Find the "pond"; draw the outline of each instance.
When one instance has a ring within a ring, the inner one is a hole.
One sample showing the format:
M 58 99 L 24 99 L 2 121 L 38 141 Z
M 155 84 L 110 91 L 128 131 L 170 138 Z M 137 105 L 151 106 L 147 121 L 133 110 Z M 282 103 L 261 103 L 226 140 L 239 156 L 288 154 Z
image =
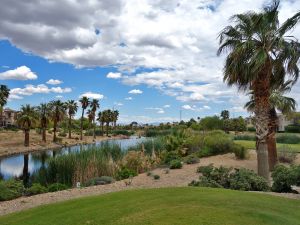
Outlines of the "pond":
M 99 146 L 106 144 L 115 144 L 119 145 L 122 150 L 125 151 L 129 148 L 147 139 L 144 137 L 139 138 L 135 136 L 133 136 L 128 139 L 113 139 L 101 141 L 96 142 L 91 144 L 79 145 L 68 147 L 64 147 L 60 149 L 43 151 L 44 152 L 38 152 L 26 154 L 21 154 L 10 156 L 5 157 L 0 159 L 0 176 L 5 180 L 15 177 L 22 177 L 23 173 L 30 174 L 39 169 L 46 160 L 52 157 L 59 155 L 69 154 L 74 152 L 87 151 L 91 148 Z M 28 164 L 28 167 L 23 165 Z

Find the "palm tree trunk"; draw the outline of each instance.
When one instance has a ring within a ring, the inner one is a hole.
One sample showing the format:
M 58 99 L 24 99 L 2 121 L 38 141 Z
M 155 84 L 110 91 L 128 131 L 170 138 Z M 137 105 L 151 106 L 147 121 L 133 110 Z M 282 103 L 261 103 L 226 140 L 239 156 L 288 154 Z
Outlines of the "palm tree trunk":
M 269 88 L 269 81 L 268 70 L 265 70 L 259 77 L 254 83 L 255 109 L 255 114 L 256 120 L 255 127 L 256 125 L 257 148 L 258 175 L 263 177 L 269 181 L 269 166 L 268 151 L 268 147 L 267 143 L 269 127 L 268 128 L 269 118 L 269 112 L 270 108 L 269 103 L 269 95 L 270 97 Z
M 81 127 L 80 140 L 83 140 L 83 122 L 84 112 L 84 108 L 82 111 L 81 122 L 81 126 L 80 124 Z
M 108 136 L 109 122 L 107 122 L 106 125 L 106 136 Z
M 4 126 L 3 125 L 3 108 L 4 107 L 0 106 L 0 127 Z
M 28 168 L 29 156 L 28 154 L 24 154 L 24 159 L 23 172 L 22 177 L 24 186 L 27 187 L 28 187 L 29 179 L 29 170 Z
M 277 120 L 278 120 L 277 115 L 275 108 L 271 108 L 270 110 L 269 119 L 269 125 L 268 144 L 268 149 L 269 163 L 269 167 L 270 171 L 273 171 L 275 166 L 276 165 L 278 161 L 277 156 L 276 142 L 276 138 Z
M 29 134 L 30 130 L 28 129 L 26 129 L 24 130 L 25 134 L 24 146 L 27 147 L 29 146 Z
M 95 120 L 94 118 L 93 123 L 93 127 L 94 125 L 93 130 L 93 139 L 95 140 L 96 137 L 95 132 L 96 127 Z
M 45 142 L 46 142 L 46 129 L 44 126 L 42 129 L 42 141 Z
M 69 128 L 68 126 L 69 130 L 69 139 L 71 139 L 71 130 L 72 122 L 72 118 L 70 114 L 69 116 Z
M 57 138 L 56 139 L 57 126 L 57 122 L 58 121 L 54 120 L 53 135 L 54 133 L 53 138 L 53 142 L 56 142 Z

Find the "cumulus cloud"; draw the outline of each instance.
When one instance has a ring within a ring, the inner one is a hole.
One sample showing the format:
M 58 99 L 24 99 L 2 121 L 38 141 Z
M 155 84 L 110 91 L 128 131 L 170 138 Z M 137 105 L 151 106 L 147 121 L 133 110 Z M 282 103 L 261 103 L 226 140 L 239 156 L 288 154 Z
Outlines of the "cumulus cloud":
M 166 108 L 170 108 L 172 106 L 167 104 L 162 107 Z
M 134 89 L 132 90 L 131 90 L 127 93 L 132 94 L 141 94 L 144 92 L 138 89 Z
M 122 74 L 120 73 L 115 73 L 111 72 L 109 73 L 108 73 L 106 77 L 112 79 L 118 79 L 122 77 Z
M 0 73 L 0 80 L 34 80 L 38 78 L 38 77 L 35 73 L 31 71 L 31 69 L 26 66 L 21 66 L 14 69 L 10 70 Z
M 49 80 L 45 83 L 52 85 L 58 85 L 64 83 L 62 81 L 55 79 L 51 79 Z
M 126 97 L 125 100 L 130 101 L 134 99 L 131 97 Z
M 104 98 L 104 95 L 99 93 L 89 92 L 85 92 L 87 93 L 84 93 L 78 97 L 80 98 L 84 97 L 84 96 L 92 99 L 96 99 L 100 100 Z

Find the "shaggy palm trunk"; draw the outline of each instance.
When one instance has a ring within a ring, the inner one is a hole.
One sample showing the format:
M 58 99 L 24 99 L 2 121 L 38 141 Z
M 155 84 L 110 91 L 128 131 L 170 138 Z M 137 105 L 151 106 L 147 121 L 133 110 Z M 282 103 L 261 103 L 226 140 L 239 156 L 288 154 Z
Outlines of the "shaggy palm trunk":
M 275 108 L 271 108 L 270 110 L 269 117 L 269 125 L 268 144 L 268 149 L 269 163 L 269 167 L 270 171 L 273 171 L 275 166 L 276 165 L 278 161 L 277 156 L 276 142 L 276 138 L 277 120 L 278 120 L 277 115 Z
M 71 132 L 72 122 L 72 118 L 70 114 L 69 116 L 69 122 L 68 126 L 69 130 L 69 139 L 71 139 Z
M 56 142 L 57 138 L 56 139 L 57 126 L 57 122 L 58 121 L 54 120 L 53 133 L 53 142 Z
M 82 110 L 81 123 L 80 125 L 81 127 L 80 140 L 83 140 L 83 121 L 84 113 L 84 109 Z
M 270 81 L 269 83 L 270 77 L 270 73 L 268 73 L 268 70 L 264 70 L 259 76 L 259 78 L 255 81 L 253 85 L 254 89 L 255 103 L 255 116 L 256 120 L 255 127 L 256 125 L 257 148 L 257 156 L 258 174 L 264 178 L 269 181 L 269 166 L 268 151 L 268 147 L 267 140 L 268 142 L 269 122 L 269 112 L 270 108 L 269 103 L 269 95 L 270 97 L 269 89 Z
M 25 129 L 24 131 L 25 135 L 24 146 L 27 147 L 29 146 L 29 134 L 30 130 L 29 129 Z
M 28 168 L 29 156 L 28 154 L 25 154 L 24 157 L 23 173 L 22 175 L 23 183 L 25 187 L 28 187 L 29 181 L 29 172 Z
M 42 129 L 42 141 L 45 142 L 46 142 L 46 129 L 44 126 Z

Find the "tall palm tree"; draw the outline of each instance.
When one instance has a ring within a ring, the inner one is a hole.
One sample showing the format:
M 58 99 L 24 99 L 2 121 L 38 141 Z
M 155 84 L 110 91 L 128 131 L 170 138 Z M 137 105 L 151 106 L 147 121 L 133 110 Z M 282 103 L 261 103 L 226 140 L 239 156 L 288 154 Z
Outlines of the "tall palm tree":
M 42 141 L 45 142 L 46 142 L 46 131 L 48 126 L 49 120 L 50 114 L 51 116 L 50 106 L 47 104 L 41 103 L 37 108 L 36 106 L 36 111 L 40 121 L 40 127 L 42 131 Z
M 269 180 L 268 150 L 267 143 L 267 139 L 269 131 L 269 118 L 270 104 L 269 100 L 271 79 L 283 82 L 288 74 L 295 83 L 299 75 L 299 70 L 297 64 L 300 54 L 300 45 L 294 37 L 285 35 L 298 23 L 300 16 L 300 11 L 281 25 L 279 24 L 278 13 L 279 1 L 274 1 L 271 6 L 265 7 L 263 11 L 258 13 L 252 12 L 234 15 L 232 18 L 234 25 L 227 26 L 219 35 L 220 44 L 218 55 L 226 51 L 230 52 L 227 56 L 224 68 L 224 81 L 229 85 L 236 85 L 242 90 L 253 90 L 255 105 L 256 128 L 257 146 L 258 170 L 258 174 Z
M 289 80 L 283 84 L 273 83 L 271 86 L 271 92 L 269 102 L 270 100 L 269 123 L 268 146 L 269 169 L 272 171 L 277 163 L 278 161 L 277 157 L 276 140 L 276 134 L 278 121 L 277 110 L 281 111 L 281 113 L 285 115 L 296 110 L 296 101 L 292 98 L 285 96 L 284 97 L 284 93 L 289 92 L 291 89 L 292 81 Z M 245 104 L 245 107 L 248 111 L 253 112 L 255 108 L 255 101 L 254 96 L 252 90 L 249 94 L 251 94 L 250 101 Z
M 72 124 L 72 120 L 76 113 L 78 109 L 78 107 L 77 102 L 73 100 L 70 100 L 66 102 L 65 105 L 67 111 L 68 117 L 68 125 L 69 135 L 69 139 L 71 139 Z
M 91 109 L 92 113 L 93 130 L 93 136 L 94 140 L 96 137 L 95 133 L 96 125 L 95 121 L 96 119 L 96 112 L 100 106 L 99 101 L 100 100 L 94 99 L 93 99 L 90 104 Z
M 57 135 L 56 137 L 57 130 L 58 123 L 62 121 L 66 114 L 66 110 L 65 105 L 62 101 L 58 100 L 54 101 L 52 101 L 49 103 L 51 108 L 51 116 L 53 123 L 53 142 L 56 142 L 57 140 Z
M 109 125 L 111 121 L 112 123 L 112 112 L 109 108 L 108 110 L 104 110 L 102 113 L 103 119 L 106 125 L 106 134 L 108 137 Z
M 10 89 L 5 85 L 0 85 L 0 126 L 1 126 L 5 125 L 3 123 L 3 111 L 4 107 L 7 103 L 8 97 L 9 97 Z
M 21 108 L 20 112 L 18 114 L 17 122 L 21 129 L 23 129 L 25 136 L 24 142 L 24 146 L 27 147 L 29 146 L 30 130 L 32 128 L 36 125 L 37 119 L 37 115 L 34 107 L 31 107 L 28 103 L 26 106 L 22 105 Z
M 113 122 L 112 120 L 113 124 L 115 130 L 116 129 L 116 125 L 119 115 L 119 111 L 118 110 L 114 110 L 113 112 L 112 110 L 112 118 Z
M 105 119 L 103 113 L 104 112 L 100 112 L 98 113 L 97 122 L 98 120 L 101 126 L 102 135 L 103 137 L 104 131 L 104 127 Z
M 88 97 L 84 96 L 78 101 L 81 103 L 82 110 L 81 123 L 81 125 L 80 123 L 81 129 L 80 140 L 84 139 L 83 138 L 83 123 L 84 113 L 85 109 L 89 106 L 90 102 Z

